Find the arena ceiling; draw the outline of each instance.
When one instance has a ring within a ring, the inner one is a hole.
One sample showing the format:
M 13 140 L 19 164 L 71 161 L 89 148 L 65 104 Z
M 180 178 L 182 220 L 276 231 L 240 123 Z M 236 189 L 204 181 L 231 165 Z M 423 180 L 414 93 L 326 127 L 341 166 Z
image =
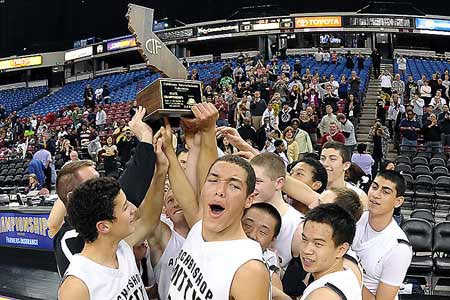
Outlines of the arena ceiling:
M 11 55 L 19 55 L 47 51 L 65 50 L 72 47 L 73 41 L 94 36 L 104 39 L 127 34 L 127 25 L 124 16 L 129 0 L 0 0 L 0 57 Z M 133 3 L 155 8 L 156 18 L 167 17 L 189 23 L 228 18 L 241 7 L 247 6 L 272 5 L 278 6 L 278 11 L 299 12 L 357 11 L 367 5 L 369 1 L 358 1 L 348 0 L 342 1 L 330 0 L 312 1 L 246 0 L 207 0 L 197 1 L 175 0 L 132 0 Z M 428 14 L 450 15 L 450 7 L 439 0 L 428 2 L 412 0 L 409 3 Z M 394 7 L 390 5 L 385 5 L 385 11 L 390 12 Z

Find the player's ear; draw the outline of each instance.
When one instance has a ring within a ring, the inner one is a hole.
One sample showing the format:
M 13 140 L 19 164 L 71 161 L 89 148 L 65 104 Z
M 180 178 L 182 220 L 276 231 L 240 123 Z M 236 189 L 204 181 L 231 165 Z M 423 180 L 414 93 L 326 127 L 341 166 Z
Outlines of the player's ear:
M 250 193 L 252 194 L 248 195 L 245 201 L 244 207 L 247 208 L 248 208 L 254 203 L 255 197 L 255 193 Z

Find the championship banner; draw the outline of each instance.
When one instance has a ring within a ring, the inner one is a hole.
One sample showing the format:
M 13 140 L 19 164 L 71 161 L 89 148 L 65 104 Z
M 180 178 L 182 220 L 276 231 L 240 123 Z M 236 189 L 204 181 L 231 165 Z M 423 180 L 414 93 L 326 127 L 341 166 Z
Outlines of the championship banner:
M 0 246 L 23 248 L 42 250 L 48 250 L 53 251 L 53 237 L 50 237 L 48 226 L 48 218 L 49 214 L 28 214 L 20 213 L 0 212 Z
M 342 20 L 341 16 L 319 16 L 317 17 L 299 17 L 295 18 L 295 28 L 321 28 L 338 27 L 342 27 Z

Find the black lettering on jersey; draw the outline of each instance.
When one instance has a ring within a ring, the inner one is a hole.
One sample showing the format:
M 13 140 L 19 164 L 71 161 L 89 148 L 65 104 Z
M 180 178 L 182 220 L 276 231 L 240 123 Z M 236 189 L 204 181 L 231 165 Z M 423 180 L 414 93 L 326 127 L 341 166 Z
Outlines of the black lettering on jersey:
M 187 278 L 187 274 L 183 269 L 182 274 L 183 272 L 183 278 L 178 288 L 178 291 L 181 291 L 183 285 L 186 278 Z
M 173 258 L 170 258 L 168 264 L 169 268 L 171 266 L 173 266 Z
M 119 295 L 117 296 L 117 300 L 144 300 L 144 292 L 146 293 L 144 289 L 143 283 L 141 279 L 139 274 L 133 274 L 129 279 L 126 286 L 123 289 Z

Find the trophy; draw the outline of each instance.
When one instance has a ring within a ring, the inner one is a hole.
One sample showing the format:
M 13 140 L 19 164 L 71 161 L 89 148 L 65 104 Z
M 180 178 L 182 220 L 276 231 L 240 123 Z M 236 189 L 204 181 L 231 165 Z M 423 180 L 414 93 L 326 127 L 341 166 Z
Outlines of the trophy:
M 147 114 L 144 119 L 151 122 L 159 119 L 163 116 L 173 117 L 188 116 L 192 116 L 191 106 L 202 101 L 201 81 L 186 80 L 187 74 L 187 70 L 177 58 L 165 45 L 152 30 L 153 22 L 153 9 L 148 8 L 132 4 L 129 4 L 129 8 L 126 16 L 128 20 L 128 27 L 130 31 L 135 37 L 138 50 L 149 68 L 156 72 L 160 73 L 166 78 L 160 78 L 147 86 L 137 94 L 136 100 L 139 105 L 146 108 Z

